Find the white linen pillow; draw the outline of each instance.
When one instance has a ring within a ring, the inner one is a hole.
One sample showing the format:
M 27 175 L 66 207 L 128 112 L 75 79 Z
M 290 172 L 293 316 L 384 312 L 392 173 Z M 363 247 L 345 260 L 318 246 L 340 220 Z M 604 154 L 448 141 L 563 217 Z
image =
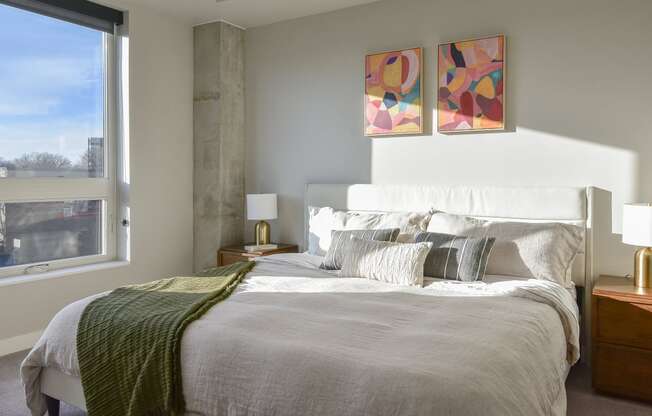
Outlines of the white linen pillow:
M 400 228 L 400 233 L 396 242 L 414 242 L 417 234 L 426 230 L 431 216 L 431 212 L 373 212 L 347 211 L 346 229 L 379 229 Z
M 399 285 L 416 286 L 423 286 L 424 272 L 424 263 L 432 246 L 431 242 L 413 243 L 408 244 L 368 240 L 364 240 L 353 237 L 348 241 L 340 275 L 342 277 L 361 277 Z
M 330 207 L 317 207 L 309 206 L 309 222 L 308 253 L 315 255 L 325 256 L 331 244 L 331 232 L 337 230 L 362 230 L 400 228 L 400 232 L 397 242 L 414 242 L 415 235 L 426 230 L 431 213 L 427 212 L 369 212 L 336 210 Z
M 428 226 L 428 231 L 474 237 L 492 237 L 496 239 L 485 273 L 493 275 L 504 275 L 528 277 L 556 282 L 564 286 L 571 284 L 569 276 L 573 261 L 580 250 L 583 239 L 583 231 L 580 227 L 561 223 L 538 223 L 489 221 L 435 211 Z
M 341 269 L 342 260 L 348 247 L 347 242 L 354 236 L 357 238 L 365 240 L 385 241 L 396 242 L 400 230 L 397 227 L 392 229 L 338 230 L 332 231 L 331 245 L 325 256 L 324 260 L 319 267 L 326 270 L 337 270 Z
M 333 230 L 344 230 L 346 219 L 345 213 L 341 211 L 337 212 L 329 207 L 310 207 L 309 209 L 309 223 L 308 250 L 309 254 L 321 256 L 325 256 L 331 244 L 331 235 Z

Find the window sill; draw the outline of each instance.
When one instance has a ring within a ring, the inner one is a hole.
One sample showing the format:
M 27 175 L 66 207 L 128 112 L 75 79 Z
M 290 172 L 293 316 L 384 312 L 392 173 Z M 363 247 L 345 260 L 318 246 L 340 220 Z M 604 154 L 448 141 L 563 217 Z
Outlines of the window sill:
M 11 276 L 4 278 L 0 278 L 0 287 L 16 285 L 54 279 L 68 276 L 105 270 L 119 268 L 128 266 L 131 263 L 127 261 L 113 260 L 115 261 L 110 261 L 79 266 L 64 268 L 36 274 L 24 274 L 15 276 Z

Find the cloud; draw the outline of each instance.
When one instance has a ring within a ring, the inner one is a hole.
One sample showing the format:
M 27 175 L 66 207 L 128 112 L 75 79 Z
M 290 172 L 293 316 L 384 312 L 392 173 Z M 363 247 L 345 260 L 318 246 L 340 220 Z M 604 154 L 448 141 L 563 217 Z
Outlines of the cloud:
M 21 87 L 43 88 L 59 90 L 70 88 L 83 87 L 98 81 L 100 75 L 98 70 L 101 66 L 101 61 L 96 61 L 91 58 L 76 58 L 30 57 L 0 61 L 0 71 L 12 84 Z
M 73 99 L 81 93 L 92 94 L 100 93 L 102 75 L 100 71 L 101 65 L 91 59 L 67 58 L 24 58 L 22 59 L 7 59 L 0 62 L 0 91 L 3 91 L 3 97 L 0 103 L 0 116 L 12 116 L 47 115 L 53 112 L 67 101 Z
M 17 95 L 8 92 L 3 93 L 2 102 L 0 102 L 0 116 L 29 116 L 46 115 L 56 108 L 60 101 L 52 97 L 39 97 L 35 95 L 30 97 L 27 97 L 23 95 Z

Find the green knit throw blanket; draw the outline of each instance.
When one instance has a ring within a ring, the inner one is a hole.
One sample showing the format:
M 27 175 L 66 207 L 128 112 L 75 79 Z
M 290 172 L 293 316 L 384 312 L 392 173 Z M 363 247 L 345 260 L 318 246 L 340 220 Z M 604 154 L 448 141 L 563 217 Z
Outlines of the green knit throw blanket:
M 213 306 L 228 297 L 244 277 L 254 267 L 254 262 L 243 262 L 211 269 L 191 277 L 175 277 L 144 284 L 123 287 L 93 301 L 85 308 L 78 325 L 77 348 L 82 384 L 89 416 L 116 416 L 183 415 L 185 408 L 182 386 L 180 349 L 183 332 L 190 323 L 198 319 Z

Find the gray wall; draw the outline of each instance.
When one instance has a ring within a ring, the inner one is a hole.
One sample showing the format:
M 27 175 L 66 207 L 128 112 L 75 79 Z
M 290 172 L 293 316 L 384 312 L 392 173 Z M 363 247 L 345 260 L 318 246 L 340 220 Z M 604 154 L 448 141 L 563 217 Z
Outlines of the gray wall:
M 652 152 L 652 84 L 649 80 L 652 57 L 650 53 L 652 2 L 644 0 L 607 1 L 528 0 L 460 1 L 405 0 L 381 2 L 252 29 L 246 32 L 247 138 L 247 192 L 276 192 L 280 193 L 279 220 L 272 224 L 274 239 L 292 242 L 302 242 L 304 183 L 314 182 L 407 183 L 546 186 L 597 186 L 613 192 L 613 232 L 620 232 L 621 203 L 632 200 L 652 200 L 652 164 L 647 162 Z M 507 132 L 448 136 L 432 133 L 435 97 L 436 43 L 496 33 L 507 35 Z M 417 46 L 425 47 L 425 90 L 426 132 L 424 136 L 371 139 L 363 138 L 363 61 L 365 53 Z M 630 270 L 632 249 L 619 243 L 615 234 L 601 270 L 620 274 Z
M 217 22 L 194 27 L 194 221 L 194 270 L 198 271 L 216 265 L 216 251 L 222 246 L 241 243 L 244 223 L 245 118 L 244 87 L 244 31 L 226 23 Z

